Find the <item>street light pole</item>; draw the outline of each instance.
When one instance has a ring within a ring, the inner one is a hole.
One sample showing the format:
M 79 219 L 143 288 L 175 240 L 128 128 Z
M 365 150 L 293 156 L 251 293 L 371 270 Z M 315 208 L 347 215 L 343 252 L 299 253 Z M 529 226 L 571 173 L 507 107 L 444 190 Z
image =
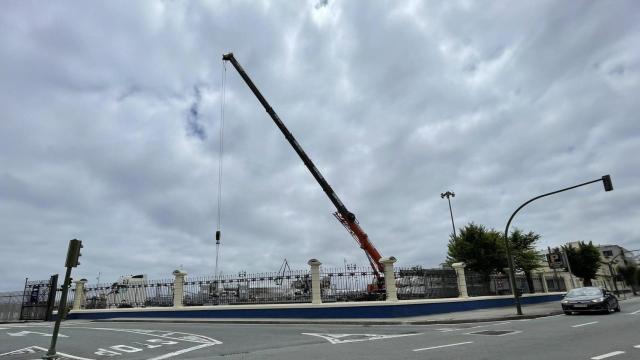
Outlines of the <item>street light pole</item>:
M 509 277 L 518 315 L 522 315 L 520 299 L 520 295 L 516 287 L 514 264 L 513 257 L 512 258 L 510 243 L 508 237 L 508 232 L 510 224 L 517 213 L 528 204 L 538 199 L 555 194 L 577 188 L 583 186 L 602 181 L 604 186 L 604 191 L 612 191 L 613 188 L 610 175 L 606 175 L 598 179 L 562 189 L 537 196 L 527 201 L 518 207 L 513 213 L 509 219 L 505 228 L 504 240 L 507 254 L 507 258 L 509 269 Z
M 455 197 L 455 193 L 451 192 L 452 191 L 448 191 L 444 193 L 441 193 L 441 198 L 445 199 L 444 198 L 446 197 L 448 201 L 453 230 L 454 238 L 457 237 L 452 210 L 450 199 L 450 197 Z

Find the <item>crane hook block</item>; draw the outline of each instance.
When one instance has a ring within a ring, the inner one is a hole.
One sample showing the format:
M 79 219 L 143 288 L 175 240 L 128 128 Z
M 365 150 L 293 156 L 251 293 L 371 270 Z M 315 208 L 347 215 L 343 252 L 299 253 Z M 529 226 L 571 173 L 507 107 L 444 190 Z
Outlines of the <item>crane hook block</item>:
M 217 231 L 216 232 L 216 241 L 219 242 L 221 238 L 221 231 L 219 230 Z

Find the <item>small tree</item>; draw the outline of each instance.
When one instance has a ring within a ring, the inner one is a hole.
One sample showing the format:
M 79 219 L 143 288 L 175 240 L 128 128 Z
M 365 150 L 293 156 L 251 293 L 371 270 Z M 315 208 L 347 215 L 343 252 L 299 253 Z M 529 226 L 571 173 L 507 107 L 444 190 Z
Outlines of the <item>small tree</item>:
M 479 272 L 487 279 L 491 273 L 502 271 L 507 265 L 501 233 L 493 229 L 489 230 L 482 225 L 478 225 L 473 223 L 470 223 L 459 230 L 457 236 L 451 235 L 448 245 L 448 256 L 447 261 L 449 264 L 457 262 L 464 262 L 469 270 Z
M 584 286 L 592 286 L 592 280 L 595 279 L 597 271 L 600 267 L 600 253 L 597 247 L 590 242 L 588 244 L 584 242 L 579 242 L 577 248 L 570 245 L 566 246 L 562 246 L 567 255 L 571 269 L 571 271 L 575 276 L 583 279 Z
M 637 296 L 637 290 L 636 286 L 638 285 L 638 280 L 639 280 L 638 276 L 640 273 L 638 267 L 635 265 L 630 263 L 626 265 L 619 265 L 617 268 L 618 273 L 621 275 L 625 283 L 626 284 L 631 287 L 633 294 Z
M 520 229 L 515 229 L 511 234 L 509 239 L 513 253 L 515 270 L 519 270 L 524 272 L 530 291 L 533 293 L 534 289 L 532 274 L 533 271 L 541 267 L 541 264 L 545 256 L 541 254 L 535 249 L 536 242 L 540 239 L 540 235 L 531 231 L 525 234 Z

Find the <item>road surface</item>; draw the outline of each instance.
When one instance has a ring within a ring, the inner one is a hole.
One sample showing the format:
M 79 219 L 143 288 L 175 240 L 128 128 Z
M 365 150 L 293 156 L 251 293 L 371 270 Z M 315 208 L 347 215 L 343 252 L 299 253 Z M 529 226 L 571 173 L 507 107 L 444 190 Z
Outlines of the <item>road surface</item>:
M 298 325 L 270 324 L 266 325 L 193 323 L 129 323 L 70 321 L 63 323 L 57 349 L 62 359 L 111 359 L 122 360 L 145 359 L 150 360 L 173 359 L 276 359 L 280 360 L 347 359 L 561 359 L 625 360 L 640 359 L 640 297 L 622 302 L 622 313 L 585 315 L 562 315 L 526 320 L 446 325 Z M 0 324 L 0 360 L 23 360 L 40 359 L 48 347 L 52 328 L 49 323 L 28 323 L 24 324 Z

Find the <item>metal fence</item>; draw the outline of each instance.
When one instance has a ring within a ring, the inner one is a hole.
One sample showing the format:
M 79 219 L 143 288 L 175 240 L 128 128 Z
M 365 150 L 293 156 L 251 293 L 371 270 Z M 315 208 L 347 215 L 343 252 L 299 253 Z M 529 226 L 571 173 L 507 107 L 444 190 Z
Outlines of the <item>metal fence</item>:
M 193 277 L 187 277 L 184 284 L 184 295 L 183 304 L 187 306 L 210 305 L 257 304 L 302 303 L 311 302 L 311 277 L 309 271 L 303 270 L 282 272 L 247 274 L 242 272 L 237 275 L 228 275 Z
M 15 321 L 19 320 L 22 306 L 23 296 L 23 291 L 15 291 L 11 292 L 4 292 L 0 293 L 0 322 L 4 322 Z
M 396 282 L 398 299 L 411 299 L 442 298 L 457 297 L 459 294 L 457 282 L 457 275 L 455 270 L 447 269 L 423 269 L 419 267 L 413 267 L 411 268 L 400 268 L 396 269 Z
M 375 300 L 384 300 L 385 296 L 383 282 L 381 285 L 370 267 L 362 267 L 350 266 L 343 268 L 320 268 L 320 274 L 321 296 L 322 302 L 370 301 Z
M 551 292 L 558 292 L 567 291 L 565 281 L 563 277 L 551 276 L 553 277 L 545 276 L 545 280 L 547 283 L 548 290 Z
M 488 277 L 478 273 L 466 271 L 465 274 L 467 289 L 469 296 L 507 295 L 512 294 L 510 281 L 507 275 L 501 274 L 493 274 Z M 532 275 L 532 279 L 533 289 L 531 289 L 524 275 L 516 275 L 516 287 L 523 293 L 542 293 L 544 289 L 542 282 L 546 280 L 548 291 L 555 292 L 566 291 L 566 286 L 562 277 L 557 278 L 546 276 L 543 278 L 538 275 Z
M 503 295 L 507 295 L 512 294 L 511 285 L 508 276 L 503 274 L 494 274 L 487 276 L 466 270 L 465 274 L 468 296 L 480 296 Z M 520 275 L 516 275 L 516 286 L 524 293 L 529 293 L 529 287 L 525 277 Z
M 123 308 L 144 307 L 168 307 L 173 305 L 173 279 L 157 280 L 149 280 L 132 278 L 123 280 L 110 284 L 103 284 L 85 285 L 82 304 L 83 308 L 88 309 Z M 69 293 L 78 296 L 74 290 Z
M 307 270 L 290 270 L 282 272 L 249 274 L 242 272 L 236 275 L 202 276 L 188 276 L 184 282 L 183 306 L 255 304 L 311 303 L 311 273 Z M 87 309 L 127 308 L 140 307 L 170 307 L 174 305 L 174 279 L 156 280 L 147 280 L 141 277 L 122 278 L 113 284 L 84 285 L 84 294 L 76 294 L 76 288 L 69 289 L 67 307 L 72 307 L 75 296 L 82 296 L 81 308 Z M 384 279 L 379 277 L 368 267 L 347 266 L 343 268 L 320 268 L 320 279 L 321 299 L 323 303 L 337 302 L 385 300 Z M 398 299 L 421 299 L 450 298 L 459 296 L 457 273 L 451 269 L 424 269 L 418 266 L 403 268 L 394 268 Z M 508 295 L 512 293 L 508 277 L 502 274 L 495 274 L 488 277 L 469 271 L 465 271 L 468 296 Z M 516 275 L 517 288 L 523 293 L 544 292 L 543 281 L 547 283 L 548 291 L 567 291 L 563 278 L 532 276 L 532 290 L 523 275 Z M 62 291 L 59 286 L 56 293 L 55 309 L 57 310 Z M 10 306 L 0 302 L 0 311 Z M 20 298 L 15 306 L 19 308 Z M 2 312 L 0 316 L 10 316 Z

